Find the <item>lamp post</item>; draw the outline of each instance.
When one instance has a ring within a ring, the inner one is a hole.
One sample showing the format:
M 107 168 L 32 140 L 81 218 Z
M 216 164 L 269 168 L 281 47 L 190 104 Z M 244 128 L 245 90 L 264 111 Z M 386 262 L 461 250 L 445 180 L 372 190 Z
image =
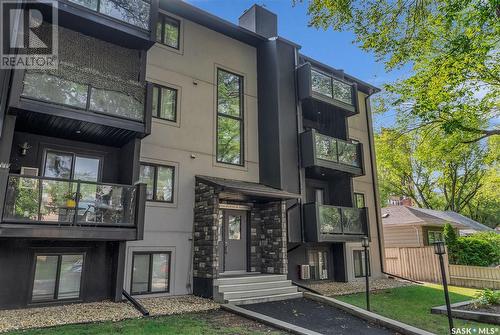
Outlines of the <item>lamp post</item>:
M 362 241 L 362 245 L 364 249 L 365 262 L 365 266 L 364 270 L 365 274 L 366 294 L 366 307 L 369 312 L 370 310 L 369 289 L 369 273 L 368 275 L 369 269 L 369 262 L 368 253 L 369 241 L 368 237 L 363 237 Z
M 451 313 L 451 309 L 447 282 L 446 273 L 444 262 L 443 255 L 446 254 L 446 249 L 444 241 L 438 241 L 434 243 L 434 251 L 439 257 L 440 265 L 442 280 L 444 291 L 447 310 L 448 321 L 449 323 L 450 334 L 452 333 L 453 325 L 453 321 Z

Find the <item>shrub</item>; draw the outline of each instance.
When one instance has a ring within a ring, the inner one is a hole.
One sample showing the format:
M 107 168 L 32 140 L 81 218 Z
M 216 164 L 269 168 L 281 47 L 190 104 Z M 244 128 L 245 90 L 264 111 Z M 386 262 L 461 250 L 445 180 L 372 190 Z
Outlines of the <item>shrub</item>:
M 484 289 L 476 294 L 474 297 L 477 301 L 474 304 L 477 306 L 496 305 L 500 304 L 500 291 L 495 291 L 488 289 Z
M 449 260 L 450 263 L 454 264 L 458 261 L 456 259 L 457 249 L 457 235 L 455 230 L 450 223 L 446 223 L 443 230 L 443 237 L 446 244 L 448 248 Z
M 455 264 L 477 266 L 488 266 L 495 265 L 499 262 L 498 256 L 498 252 L 490 242 L 471 236 L 469 237 L 461 237 L 456 240 L 456 247 L 453 251 L 453 259 Z

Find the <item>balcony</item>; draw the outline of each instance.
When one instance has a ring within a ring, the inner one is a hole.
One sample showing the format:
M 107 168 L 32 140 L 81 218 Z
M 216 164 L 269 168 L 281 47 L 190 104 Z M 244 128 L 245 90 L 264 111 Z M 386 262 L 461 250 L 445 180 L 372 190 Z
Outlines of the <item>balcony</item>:
M 363 169 L 363 164 L 362 155 L 363 151 L 362 144 L 330 137 L 319 133 L 314 129 L 301 133 L 301 147 L 302 167 L 316 171 L 318 176 L 328 176 L 340 172 L 349 174 L 353 176 L 360 176 L 364 174 Z
M 9 106 L 17 116 L 16 130 L 22 131 L 71 139 L 109 145 L 119 147 L 136 137 L 142 138 L 150 133 L 151 109 L 148 105 L 152 87 L 144 81 L 145 68 L 144 63 L 146 56 L 145 52 L 118 46 L 96 38 L 83 35 L 80 32 L 60 27 L 59 32 L 60 43 L 66 47 L 59 52 L 59 65 L 57 69 L 49 70 L 16 70 L 13 77 Z
M 350 241 L 360 240 L 363 236 L 369 236 L 369 232 L 367 220 L 366 208 L 362 208 L 338 207 L 334 206 L 322 205 L 315 203 L 308 203 L 303 206 L 304 212 L 304 218 L 306 242 Z
M 342 112 L 349 116 L 353 115 L 358 113 L 357 87 L 355 83 L 351 83 L 347 82 L 342 79 L 329 74 L 318 69 L 313 68 L 310 63 L 306 63 L 298 68 L 299 100 L 313 101 L 312 108 L 322 109 L 321 106 L 329 106 Z
M 87 35 L 99 38 L 119 45 L 136 49 L 142 49 L 146 50 L 154 44 L 155 31 L 158 8 L 158 0 L 129 0 L 125 1 L 113 0 L 59 0 L 58 4 L 59 12 L 59 25 L 82 32 Z
M 2 183 L 6 184 L 3 206 L 2 221 L 0 225 L 0 237 L 48 238 L 101 240 L 133 240 L 142 239 L 144 221 L 145 191 L 145 184 L 139 184 L 134 186 L 40 177 L 26 176 L 2 173 Z

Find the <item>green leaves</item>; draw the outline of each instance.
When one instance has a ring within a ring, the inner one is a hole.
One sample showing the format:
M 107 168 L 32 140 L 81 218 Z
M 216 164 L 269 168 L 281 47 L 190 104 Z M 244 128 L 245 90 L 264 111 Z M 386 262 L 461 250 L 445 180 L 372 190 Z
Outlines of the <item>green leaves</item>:
M 411 66 L 412 71 L 408 77 L 386 85 L 384 94 L 386 110 L 396 110 L 400 119 L 407 120 L 398 126 L 412 129 L 436 123 L 447 134 L 461 132 L 465 143 L 500 134 L 500 129 L 494 123 L 500 116 L 500 5 L 497 0 L 419 0 L 410 2 L 399 0 L 338 0 L 309 0 L 310 23 L 317 28 L 354 31 L 356 41 L 361 48 L 374 53 L 378 60 L 383 61 L 388 71 L 407 65 Z

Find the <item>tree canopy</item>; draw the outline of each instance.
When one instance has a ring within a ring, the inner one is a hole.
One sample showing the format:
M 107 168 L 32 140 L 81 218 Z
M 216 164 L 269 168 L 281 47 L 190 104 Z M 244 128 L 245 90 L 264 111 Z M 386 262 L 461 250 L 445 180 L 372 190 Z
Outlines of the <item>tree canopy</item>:
M 374 53 L 379 61 L 383 61 L 387 70 L 409 65 L 412 70 L 408 76 L 385 86 L 385 103 L 380 106 L 397 111 L 399 127 L 406 130 L 424 127 L 436 127 L 448 134 L 459 133 L 463 142 L 475 142 L 484 138 L 500 134 L 498 123 L 500 100 L 500 0 L 419 0 L 413 1 L 391 0 L 309 0 L 310 23 L 317 28 L 354 31 L 355 41 L 363 49 Z

